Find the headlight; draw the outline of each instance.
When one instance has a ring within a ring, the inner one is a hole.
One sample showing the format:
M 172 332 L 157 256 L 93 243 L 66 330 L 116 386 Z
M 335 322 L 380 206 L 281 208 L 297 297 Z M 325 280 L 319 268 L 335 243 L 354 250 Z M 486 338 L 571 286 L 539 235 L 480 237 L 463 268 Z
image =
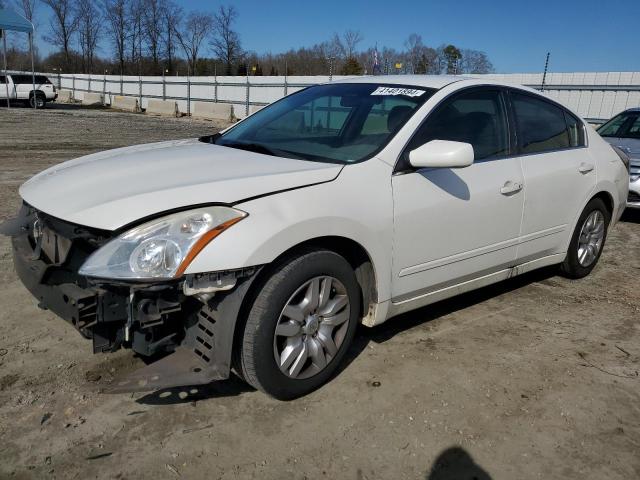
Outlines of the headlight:
M 181 276 L 193 259 L 208 243 L 225 230 L 246 216 L 245 212 L 228 207 L 214 206 L 176 213 L 145 223 L 126 232 L 112 240 L 92 254 L 80 268 L 79 274 L 92 277 L 131 280 L 169 279 Z

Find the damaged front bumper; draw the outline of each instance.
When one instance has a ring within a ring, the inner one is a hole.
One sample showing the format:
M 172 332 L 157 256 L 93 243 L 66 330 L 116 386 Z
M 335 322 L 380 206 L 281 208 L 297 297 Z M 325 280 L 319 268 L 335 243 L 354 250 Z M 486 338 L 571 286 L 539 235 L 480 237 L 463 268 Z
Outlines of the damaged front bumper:
M 165 356 L 126 376 L 114 381 L 111 391 L 141 391 L 180 386 L 204 384 L 229 377 L 235 328 L 244 297 L 259 270 L 255 268 L 207 274 L 188 275 L 178 280 L 154 283 L 119 282 L 89 279 L 78 274 L 78 270 L 90 254 L 112 238 L 113 232 L 100 231 L 64 222 L 24 205 L 18 217 L 4 224 L 1 233 L 11 236 L 15 269 L 23 284 L 38 300 L 39 307 L 50 310 L 73 325 L 84 337 L 92 340 L 94 353 L 115 351 L 120 348 L 129 348 L 146 357 Z

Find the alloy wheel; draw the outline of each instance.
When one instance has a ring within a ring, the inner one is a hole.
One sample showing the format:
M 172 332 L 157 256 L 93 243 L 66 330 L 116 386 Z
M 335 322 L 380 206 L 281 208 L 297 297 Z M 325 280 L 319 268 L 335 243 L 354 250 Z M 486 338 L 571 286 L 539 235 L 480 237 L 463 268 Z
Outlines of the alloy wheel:
M 275 360 L 282 373 L 291 378 L 300 379 L 309 378 L 325 369 L 340 349 L 348 329 L 350 316 L 350 304 L 346 289 L 340 281 L 330 276 L 318 276 L 306 282 L 295 291 L 283 308 L 275 330 L 273 347 Z
M 587 267 L 595 262 L 602 247 L 605 233 L 605 219 L 603 213 L 598 210 L 594 210 L 585 220 L 581 228 L 578 243 L 578 261 L 582 267 Z

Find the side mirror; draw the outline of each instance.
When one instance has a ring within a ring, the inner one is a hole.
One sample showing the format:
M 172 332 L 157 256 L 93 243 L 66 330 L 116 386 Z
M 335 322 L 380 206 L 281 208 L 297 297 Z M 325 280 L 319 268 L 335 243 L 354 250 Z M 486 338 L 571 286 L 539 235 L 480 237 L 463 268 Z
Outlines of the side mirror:
M 440 140 L 433 140 L 409 152 L 409 161 L 412 166 L 418 168 L 438 167 L 441 168 L 463 168 L 472 165 L 474 160 L 474 153 L 472 145 L 468 143 Z

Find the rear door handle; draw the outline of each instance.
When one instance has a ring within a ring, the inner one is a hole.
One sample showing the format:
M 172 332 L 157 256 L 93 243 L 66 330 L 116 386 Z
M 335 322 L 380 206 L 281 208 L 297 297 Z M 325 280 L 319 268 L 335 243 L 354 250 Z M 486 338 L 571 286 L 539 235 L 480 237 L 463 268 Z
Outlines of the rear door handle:
M 579 172 L 583 174 L 585 174 L 591 172 L 596 167 L 592 164 L 591 164 L 583 162 L 584 163 L 581 163 L 578 169 Z
M 520 191 L 523 187 L 522 183 L 509 180 L 509 181 L 506 182 L 500 190 L 500 193 L 504 195 L 508 195 Z

